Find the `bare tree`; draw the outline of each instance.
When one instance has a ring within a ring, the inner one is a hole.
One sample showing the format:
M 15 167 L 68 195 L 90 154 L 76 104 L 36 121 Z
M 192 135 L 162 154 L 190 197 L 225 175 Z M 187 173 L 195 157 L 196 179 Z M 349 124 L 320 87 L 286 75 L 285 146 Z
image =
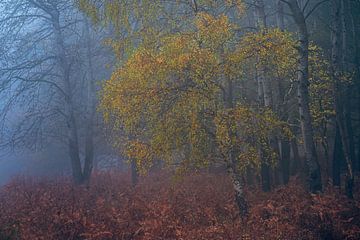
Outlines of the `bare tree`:
M 67 145 L 74 181 L 78 183 L 87 182 L 91 174 L 94 155 L 94 134 L 96 95 L 95 83 L 96 79 L 92 59 L 96 54 L 93 49 L 89 25 L 71 1 L 39 0 L 23 0 L 19 1 L 5 1 L 0 4 L 5 13 L 0 20 L 0 25 L 3 32 L 1 41 L 9 46 L 1 61 L 1 93 L 6 102 L 2 109 L 2 117 L 6 120 L 10 109 L 20 105 L 26 110 L 27 121 L 20 121 L 17 128 L 9 137 L 3 139 L 3 145 L 7 146 L 11 143 L 15 146 L 19 144 L 37 146 L 37 142 L 48 141 L 50 137 L 54 137 Z M 86 150 L 82 155 L 82 144 Z M 84 144 L 82 142 L 82 135 L 86 135 L 84 139 Z

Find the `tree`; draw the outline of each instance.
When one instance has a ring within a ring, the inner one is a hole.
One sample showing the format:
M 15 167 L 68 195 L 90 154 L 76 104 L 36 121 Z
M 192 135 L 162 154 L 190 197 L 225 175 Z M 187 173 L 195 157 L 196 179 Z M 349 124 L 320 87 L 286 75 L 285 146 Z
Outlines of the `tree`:
M 309 187 L 311 192 L 317 192 L 322 190 L 321 173 L 320 167 L 318 161 L 314 139 L 313 127 L 309 103 L 309 92 L 308 88 L 309 82 L 309 41 L 306 20 L 309 14 L 306 15 L 300 7 L 297 0 L 289 0 L 287 1 L 283 0 L 290 8 L 293 18 L 298 28 L 299 38 L 299 45 L 298 49 L 300 57 L 299 56 L 298 71 L 298 100 L 300 117 L 302 133 L 304 144 L 306 160 L 309 170 Z
M 263 151 L 270 166 L 276 161 L 276 154 L 267 141 L 268 137 L 276 132 L 291 135 L 284 123 L 279 120 L 270 109 L 254 110 L 237 99 L 239 92 L 234 92 L 235 87 L 243 77 L 239 69 L 243 68 L 248 59 L 253 58 L 254 47 L 259 47 L 261 61 L 270 60 L 271 51 L 276 50 L 277 55 L 271 58 L 276 70 L 287 67 L 276 63 L 277 56 L 286 56 L 285 51 L 293 48 L 289 35 L 280 31 L 258 36 L 254 34 L 246 37 L 237 46 L 232 46 L 233 29 L 225 16 L 217 18 L 205 13 L 198 13 L 194 31 L 187 31 L 177 34 L 171 34 L 159 39 L 158 44 L 140 46 L 123 66 L 119 67 L 105 84 L 102 93 L 101 107 L 107 120 L 115 119 L 115 126 L 124 127 L 127 136 L 133 136 L 127 139 L 124 151 L 131 159 L 136 159 L 138 169 L 143 172 L 150 168 L 156 159 L 161 159 L 171 166 L 177 166 L 177 170 L 181 172 L 186 169 L 203 167 L 219 161 L 225 164 L 232 179 L 238 206 L 242 215 L 246 215 L 247 207 L 243 190 L 243 173 L 249 167 L 258 170 L 263 160 L 256 150 L 260 147 Z M 286 59 L 279 62 L 284 65 Z
M 70 20 L 67 16 L 78 12 L 75 7 L 70 1 L 36 0 L 22 0 L 15 3 L 11 1 L 5 1 L 1 3 L 1 7 L 4 11 L 4 15 L 0 21 L 2 30 L 8 32 L 4 37 L 5 42 L 12 44 L 2 60 L 3 65 L 0 71 L 2 72 L 3 89 L 9 93 L 7 106 L 16 108 L 16 103 L 23 99 L 28 107 L 28 115 L 32 117 L 20 123 L 18 130 L 13 133 L 9 142 L 17 145 L 28 140 L 33 132 L 40 133 L 45 129 L 49 135 L 43 136 L 36 135 L 29 141 L 29 145 L 41 140 L 51 141 L 50 138 L 56 137 L 57 141 L 66 142 L 71 162 L 73 177 L 76 183 L 82 183 L 88 180 L 91 174 L 93 157 L 93 130 L 95 111 L 95 85 L 96 77 L 93 73 L 95 67 L 92 62 L 93 54 L 90 45 L 91 39 L 88 26 L 79 24 L 83 20 L 79 17 Z M 87 125 L 84 163 L 82 167 L 82 146 L 81 141 L 85 125 Z M 84 28 L 85 35 L 74 34 Z M 3 109 L 2 115 L 6 117 L 7 109 Z M 81 56 L 86 56 L 83 65 Z M 81 111 L 83 105 L 87 111 Z M 81 84 L 86 87 L 82 88 Z
M 200 12 L 207 12 L 217 14 L 226 14 L 236 19 L 243 10 L 243 5 L 241 1 L 215 1 L 211 0 L 203 1 L 165 1 L 161 0 L 153 1 L 140 1 L 140 5 L 137 2 L 124 0 L 115 2 L 111 1 L 83 0 L 77 1 L 78 7 L 88 14 L 92 18 L 94 23 L 98 25 L 104 24 L 111 27 L 115 33 L 113 38 L 109 42 L 113 48 L 120 65 L 124 63 L 139 45 L 153 45 L 159 38 L 172 32 L 187 29 L 193 22 L 196 16 Z M 137 183 L 137 173 L 139 170 L 134 163 L 134 160 L 130 159 L 133 176 L 133 183 Z M 134 139 L 137 136 L 127 136 Z
M 344 92 L 345 94 L 343 85 L 342 80 L 346 78 L 344 67 L 344 56 L 345 52 L 343 52 L 342 44 L 346 44 L 344 36 L 342 38 L 342 32 L 346 31 L 345 27 L 341 20 L 341 11 L 344 7 L 343 0 L 333 0 L 332 5 L 333 9 L 333 13 L 334 19 L 332 27 L 333 31 L 332 36 L 332 50 L 331 54 L 332 66 L 332 71 L 334 82 L 333 87 L 336 117 L 337 132 L 341 141 L 342 150 L 344 158 L 346 163 L 347 169 L 346 190 L 346 194 L 349 198 L 353 198 L 353 181 L 354 183 L 353 169 L 352 165 L 354 161 L 354 154 L 351 153 L 351 145 L 349 136 L 348 128 L 345 115 L 346 115 L 343 101 L 347 98 L 343 96 Z

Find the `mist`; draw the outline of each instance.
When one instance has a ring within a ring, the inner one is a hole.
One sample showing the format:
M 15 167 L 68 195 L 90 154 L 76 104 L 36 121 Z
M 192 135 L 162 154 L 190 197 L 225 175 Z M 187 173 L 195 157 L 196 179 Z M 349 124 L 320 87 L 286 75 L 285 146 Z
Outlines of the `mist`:
M 360 192 L 359 182 L 360 158 L 360 2 L 348 0 L 182 0 L 15 0 L 0 0 L 0 240 L 25 239 L 82 239 L 86 240 L 119 239 L 360 239 Z

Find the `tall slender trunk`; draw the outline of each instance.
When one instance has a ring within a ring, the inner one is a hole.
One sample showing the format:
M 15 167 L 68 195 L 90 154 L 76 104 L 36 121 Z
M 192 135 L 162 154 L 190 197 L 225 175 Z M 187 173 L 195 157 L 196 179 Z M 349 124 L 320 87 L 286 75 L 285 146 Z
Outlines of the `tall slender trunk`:
M 349 198 L 353 198 L 353 184 L 354 180 L 353 173 L 352 164 L 348 134 L 348 130 L 346 126 L 344 107 L 344 89 L 341 82 L 342 68 L 342 49 L 341 44 L 342 37 L 341 10 L 343 6 L 342 0 L 332 0 L 333 21 L 332 28 L 333 31 L 331 36 L 332 48 L 331 58 L 332 64 L 332 73 L 334 81 L 333 88 L 335 105 L 336 119 L 337 125 L 339 129 L 340 136 L 343 149 L 344 156 L 347 167 L 347 173 L 345 186 L 346 194 Z
M 291 167 L 291 174 L 292 176 L 296 175 L 299 171 L 299 168 L 300 170 L 302 164 L 301 163 L 299 152 L 298 145 L 296 138 L 295 138 L 290 141 L 291 148 L 292 154 L 293 152 L 293 157 Z
M 353 86 L 347 86 L 345 92 L 344 107 L 344 114 L 346 130 L 348 134 L 349 148 L 350 159 L 352 163 L 354 169 L 356 169 L 357 162 L 356 161 L 355 141 L 353 124 L 352 119 L 352 110 L 351 97 L 354 96 L 352 89 L 353 89 Z
M 270 169 L 268 165 L 262 161 L 261 166 L 261 172 L 260 170 L 261 179 L 261 183 L 263 191 L 268 192 L 266 191 L 270 191 Z M 256 78 L 258 87 L 257 93 L 258 91 L 258 102 L 259 106 L 264 106 L 264 86 L 263 88 L 264 81 L 263 76 L 257 72 L 256 74 Z M 259 146 L 259 150 L 258 150 L 260 158 L 260 159 L 264 160 L 263 159 L 265 156 L 263 149 Z
M 54 38 L 57 50 L 58 57 L 59 61 L 59 65 L 63 80 L 64 88 L 67 95 L 65 101 L 65 105 L 67 117 L 68 135 L 68 141 L 69 153 L 71 161 L 72 171 L 74 181 L 78 184 L 82 183 L 83 179 L 82 169 L 79 151 L 78 134 L 75 116 L 74 105 L 72 93 L 72 88 L 70 80 L 70 65 L 66 56 L 66 51 L 62 34 L 60 25 L 59 14 L 58 10 L 54 10 L 51 12 L 53 31 L 54 29 Z
M 336 123 L 336 130 L 335 139 L 333 156 L 332 167 L 332 182 L 334 186 L 341 186 L 341 165 L 343 161 L 344 158 L 343 153 L 343 149 L 340 134 L 338 125 Z
M 269 163 L 271 160 L 271 154 L 268 152 L 263 151 L 263 158 L 264 156 L 266 160 L 267 161 L 262 163 L 261 167 L 262 183 L 262 187 L 263 191 L 267 192 L 271 190 L 271 169 L 269 165 Z M 264 104 L 265 108 L 272 109 L 273 107 L 273 99 L 272 95 L 270 79 L 265 79 L 266 69 L 262 69 L 261 73 L 263 76 L 263 82 Z M 278 150 L 277 139 L 273 136 L 268 136 L 268 141 L 270 146 L 272 150 L 276 151 L 278 154 Z M 274 180 L 276 181 L 277 180 L 277 176 L 274 175 Z
M 328 120 L 326 119 L 322 119 L 320 124 L 321 126 L 319 130 L 321 132 L 320 143 L 322 147 L 323 151 L 324 160 L 323 164 L 323 177 L 325 181 L 325 185 L 326 183 L 327 185 L 330 174 L 330 157 L 329 152 L 328 133 Z M 320 100 L 319 105 L 320 112 L 324 111 L 322 102 Z
M 265 5 L 263 0 L 254 0 L 255 12 L 257 27 L 260 28 L 266 28 L 267 26 L 267 19 L 265 11 Z
M 89 182 L 90 178 L 93 169 L 94 153 L 94 141 L 93 137 L 94 133 L 94 123 L 96 103 L 95 88 L 95 79 L 93 69 L 92 56 L 91 47 L 91 43 L 90 28 L 88 20 L 85 16 L 85 39 L 86 43 L 87 67 L 87 71 L 88 75 L 87 82 L 87 120 L 86 125 L 87 127 L 85 139 L 85 153 L 84 166 L 83 173 L 84 181 Z
M 356 113 L 357 111 L 357 115 L 360 119 L 360 50 L 358 32 L 357 30 L 359 26 L 359 20 L 355 18 L 356 14 L 356 13 L 360 12 L 360 6 L 356 7 L 355 6 L 355 11 L 352 7 L 349 15 L 351 23 L 351 27 L 354 49 L 354 55 L 353 57 L 355 73 L 355 88 L 357 93 L 356 98 L 357 96 L 356 107 L 357 105 Z M 358 151 L 356 161 L 357 170 L 360 171 L 360 135 L 358 135 L 358 139 L 357 146 Z M 353 5 L 350 6 L 353 7 Z
M 290 158 L 291 152 L 290 143 L 289 139 L 285 138 L 279 138 L 280 152 L 280 164 L 282 179 L 283 184 L 287 184 L 289 182 L 290 174 Z M 289 115 L 288 117 L 288 112 L 287 105 L 284 101 L 285 95 L 285 90 L 283 84 L 283 79 L 277 79 L 278 87 L 277 102 L 278 106 L 278 113 L 281 117 L 281 120 L 285 122 L 288 121 Z M 277 27 L 283 31 L 285 30 L 284 9 L 283 2 L 279 0 L 276 1 L 277 8 Z
M 233 146 L 231 150 L 229 151 L 228 156 L 225 156 L 227 164 L 227 169 L 230 176 L 232 180 L 233 186 L 235 193 L 235 200 L 239 210 L 241 216 L 244 217 L 248 214 L 248 205 L 245 197 L 243 188 L 244 186 L 244 182 L 237 170 L 236 163 L 237 150 L 237 146 Z M 234 107 L 233 81 L 229 78 L 226 78 L 225 82 L 226 86 L 225 97 L 224 95 L 225 103 L 225 107 L 228 109 L 233 109 Z M 233 136 L 236 136 L 236 133 L 231 126 L 228 126 L 230 139 L 233 139 Z
M 273 105 L 273 100 L 271 88 L 271 84 L 269 80 L 270 79 L 266 79 L 266 70 L 262 65 L 257 71 L 258 93 L 259 104 L 262 108 L 264 106 L 271 109 Z M 264 151 L 263 149 L 259 149 L 259 153 L 262 159 L 261 168 L 261 177 L 262 189 L 266 192 L 271 190 L 271 171 L 270 167 L 268 163 L 269 158 L 269 154 Z M 267 26 L 267 20 L 265 10 L 265 5 L 263 0 L 254 0 L 255 11 L 254 14 L 256 18 L 256 26 L 259 31 L 264 31 Z M 274 143 L 276 140 L 269 138 L 270 145 L 275 146 Z
M 283 184 L 287 184 L 289 182 L 290 176 L 290 141 L 287 139 L 283 139 L 283 137 L 280 141 L 281 150 L 280 163 L 282 176 L 282 180 Z
M 136 161 L 137 160 L 133 159 L 131 161 L 131 177 L 132 185 L 135 186 L 137 185 L 138 181 L 138 172 L 137 168 Z
M 298 75 L 298 100 L 300 117 L 306 160 L 309 172 L 309 190 L 312 192 L 317 192 L 322 190 L 321 172 L 318 160 L 314 139 L 312 120 L 309 105 L 309 93 L 308 89 L 309 83 L 309 71 L 308 67 L 309 63 L 309 43 L 307 26 L 304 14 L 298 4 L 297 0 L 291 0 L 287 1 L 298 29 L 299 37 L 299 46 L 298 50 L 299 52 Z
M 277 27 L 282 30 L 285 30 L 285 21 L 284 14 L 285 16 L 284 11 L 284 4 L 281 0 L 277 0 L 276 4 L 277 6 Z
M 231 178 L 234 190 L 235 190 L 235 201 L 238 207 L 241 217 L 243 217 L 247 216 L 248 212 L 248 204 L 245 198 L 243 186 L 243 181 L 239 174 L 234 170 L 236 169 L 235 166 L 233 164 L 229 164 L 231 165 L 228 165 L 228 172 Z
M 344 114 L 346 130 L 348 134 L 349 148 L 350 159 L 351 159 L 353 165 L 357 165 L 355 160 L 356 156 L 355 151 L 355 144 L 353 130 L 352 115 L 352 111 L 351 98 L 353 95 L 353 86 L 349 85 L 345 87 L 344 106 Z M 346 17 L 349 12 L 349 6 L 348 0 L 340 0 L 341 2 L 340 10 L 341 28 L 341 38 L 342 42 L 341 47 L 341 66 L 344 71 L 349 72 L 355 69 L 349 69 L 350 63 L 349 65 L 348 42 L 348 33 L 347 28 L 348 30 L 347 24 Z

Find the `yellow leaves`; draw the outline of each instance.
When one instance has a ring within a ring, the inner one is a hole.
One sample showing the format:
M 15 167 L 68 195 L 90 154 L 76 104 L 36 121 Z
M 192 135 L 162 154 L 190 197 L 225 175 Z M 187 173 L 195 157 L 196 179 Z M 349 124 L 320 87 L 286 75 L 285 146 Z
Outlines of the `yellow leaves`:
M 215 119 L 216 133 L 216 138 L 220 147 L 222 154 L 226 156 L 231 151 L 237 152 L 237 165 L 241 171 L 245 171 L 247 167 L 251 167 L 255 169 L 259 169 L 261 160 L 258 149 L 262 149 L 264 154 L 268 155 L 271 161 L 267 164 L 273 164 L 277 156 L 268 144 L 267 138 L 275 133 L 285 136 L 290 133 L 290 129 L 282 122 L 269 110 L 265 110 L 260 113 L 255 112 L 249 108 L 244 106 L 239 105 L 232 109 L 224 110 L 218 113 Z
M 88 0 L 76 0 L 76 3 L 79 9 L 85 12 L 92 20 L 95 24 L 98 24 L 100 20 L 98 15 L 98 11 L 95 5 L 95 4 Z
M 208 14 L 204 13 L 200 13 L 197 18 L 196 22 L 196 26 L 198 30 L 199 38 L 205 46 L 214 49 L 218 49 L 223 47 L 226 42 L 229 41 L 232 36 L 232 29 L 231 25 L 228 20 L 228 18 L 224 15 L 219 16 L 221 17 L 216 18 Z
M 317 45 L 311 44 L 309 48 L 309 80 L 310 84 L 309 88 L 310 98 L 310 109 L 313 120 L 316 137 L 321 139 L 325 137 L 324 134 L 324 129 L 326 129 L 328 124 L 335 115 L 334 106 L 334 102 L 333 81 L 332 77 L 330 73 L 330 65 L 323 55 L 322 51 Z
M 245 13 L 245 5 L 243 1 L 244 0 L 225 0 L 225 4 L 229 7 L 235 6 L 236 7 L 239 14 L 241 15 Z
M 127 145 L 125 149 L 125 153 L 129 160 L 132 161 L 136 161 L 136 165 L 138 170 L 141 174 L 146 174 L 147 170 L 151 168 L 153 164 L 153 160 L 154 156 L 151 147 L 143 142 L 142 142 L 138 140 L 135 140 L 127 142 Z
M 243 148 L 246 148 L 246 151 L 241 151 L 239 155 L 237 156 L 238 160 L 240 163 L 238 165 L 238 170 L 239 168 L 240 172 L 244 172 L 246 171 L 248 167 L 252 167 L 254 169 L 259 170 L 261 166 L 261 162 L 262 160 L 259 155 L 259 152 L 257 148 L 250 145 L 247 145 L 246 142 L 243 146 Z
M 117 31 L 120 31 L 120 27 L 121 27 L 119 19 L 119 16 L 121 16 L 121 12 L 123 8 L 123 6 L 121 3 L 121 1 L 108 1 L 106 2 L 105 3 L 105 11 L 104 9 L 105 17 L 104 15 L 105 22 L 106 24 L 113 23 Z M 127 22 L 127 18 L 125 18 L 124 22 Z
M 183 68 L 189 63 L 191 59 L 191 55 L 186 53 L 185 54 L 181 54 L 177 60 L 178 60 L 179 67 L 182 69 Z
M 225 73 L 229 76 L 233 78 L 241 76 L 243 74 L 250 75 L 254 75 L 258 72 L 266 69 L 267 78 L 275 79 L 291 79 L 295 77 L 297 60 L 298 54 L 296 50 L 296 43 L 290 33 L 281 31 L 278 29 L 263 29 L 263 31 L 256 33 L 247 33 L 236 46 L 235 51 L 231 52 L 227 55 L 227 63 L 225 67 Z
M 108 119 L 112 116 L 125 133 L 135 138 L 131 141 L 126 140 L 125 154 L 131 159 L 136 159 L 139 169 L 148 169 L 156 158 L 172 164 L 176 162 L 183 166 L 199 167 L 208 165 L 211 157 L 218 156 L 220 150 L 225 156 L 231 149 L 237 149 L 236 155 L 238 167 L 244 169 L 248 167 L 259 168 L 260 157 L 257 150 L 260 145 L 272 157 L 271 149 L 268 145 L 267 136 L 275 131 L 285 132 L 286 127 L 270 111 L 256 112 L 240 104 L 231 109 L 224 110 L 224 77 L 237 78 L 245 71 L 244 66 L 249 59 L 259 60 L 258 64 L 272 64 L 275 72 L 288 67 L 289 57 L 294 49 L 291 35 L 277 30 L 268 30 L 262 34 L 247 34 L 236 47 L 236 51 L 232 51 L 235 46 L 231 42 L 233 35 L 233 28 L 226 16 L 215 17 L 204 13 L 199 13 L 196 19 L 196 30 L 177 34 L 171 34 L 161 38 L 151 45 L 142 44 L 112 75 L 103 87 L 100 106 L 104 113 L 104 118 Z
M 157 64 L 161 65 L 165 63 L 165 59 L 163 57 L 159 56 L 155 59 L 156 63 Z

